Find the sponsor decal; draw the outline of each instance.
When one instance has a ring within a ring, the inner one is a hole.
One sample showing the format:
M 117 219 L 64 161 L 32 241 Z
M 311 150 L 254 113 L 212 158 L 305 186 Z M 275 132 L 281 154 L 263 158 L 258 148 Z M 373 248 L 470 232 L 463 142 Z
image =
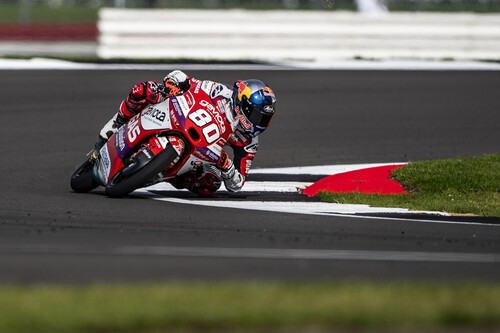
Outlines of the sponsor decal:
M 171 101 L 175 111 L 179 117 L 179 119 L 184 119 L 184 114 L 181 107 L 180 106 L 178 101 L 177 98 L 173 97 L 172 99 L 171 97 Z
M 155 119 L 161 122 L 162 122 L 165 120 L 166 116 L 166 112 L 153 107 L 149 107 L 149 109 L 144 112 L 143 111 L 143 116 L 148 116 L 154 121 Z M 161 125 L 161 123 L 154 122 L 157 123 L 159 125 Z
M 211 113 L 213 117 L 216 121 L 221 129 L 223 134 L 226 130 L 226 128 L 225 124 L 224 119 L 221 114 L 214 106 L 214 105 L 205 100 L 200 100 L 200 105 L 206 108 Z
M 273 109 L 272 105 L 266 105 L 265 107 L 264 105 L 263 111 L 268 114 L 270 114 L 274 113 L 274 107 Z
M 236 106 L 235 111 L 238 118 L 240 122 L 244 129 L 248 130 L 252 128 L 252 125 L 242 113 L 241 114 L 240 107 L 238 106 Z
M 175 126 L 175 127 L 179 128 L 180 126 L 179 119 L 175 112 L 174 112 L 171 108 L 169 112 L 171 120 Z
M 169 144 L 169 140 L 165 137 L 164 136 L 160 136 L 156 138 L 158 139 L 158 141 L 162 148 L 163 149 L 165 149 L 168 144 Z
M 214 83 L 213 81 L 205 80 L 207 81 L 203 81 L 201 88 L 207 95 L 210 95 L 211 89 L 211 88 Z
M 141 129 L 148 131 L 149 130 L 165 129 L 170 127 L 170 118 L 168 113 L 169 111 L 168 102 L 152 105 L 151 105 L 141 113 Z
M 192 104 L 190 107 L 184 95 L 183 96 L 179 96 L 177 97 L 177 101 L 183 112 L 185 114 L 189 113 L 192 107 Z
M 200 105 L 204 107 L 212 113 L 216 112 L 215 111 L 215 107 L 212 104 L 205 100 L 201 100 L 200 103 Z
M 191 110 L 191 109 L 194 105 L 195 104 L 195 100 L 193 96 L 190 91 L 189 91 L 182 95 L 185 99 L 187 104 L 188 109 Z
M 210 97 L 213 99 L 222 93 L 222 92 L 224 88 L 221 84 L 215 83 L 214 84 L 210 93 Z
M 198 94 L 202 84 L 202 81 L 198 80 L 194 81 L 196 82 L 196 86 L 194 90 L 194 93 L 197 94 Z
M 229 104 L 229 103 L 222 102 L 224 101 L 220 99 L 217 99 L 216 101 L 218 109 L 223 113 L 228 114 L 230 109 Z
M 110 168 L 110 162 L 108 150 L 107 146 L 104 146 L 102 150 L 101 148 L 101 159 L 102 163 L 106 170 Z
M 137 138 L 141 131 L 140 127 L 138 126 L 139 122 L 139 118 L 140 114 L 137 114 L 139 115 L 135 116 L 131 119 L 130 120 L 127 125 L 127 137 L 130 143 L 134 142 Z
M 205 154 L 214 161 L 218 161 L 219 157 L 220 156 L 214 153 L 214 152 L 207 148 L 207 152 L 206 150 Z
M 124 133 L 125 131 L 125 126 L 122 126 L 117 132 L 115 138 L 115 146 L 118 147 L 120 151 L 121 151 L 125 150 L 126 146 Z
M 240 81 L 235 84 L 238 86 L 238 92 L 237 99 L 241 101 L 243 96 L 250 98 L 251 94 L 251 90 L 250 89 L 244 82 Z
M 210 159 L 201 152 L 197 150 L 195 150 L 193 154 L 195 157 L 201 160 L 209 162 L 214 162 L 212 161 L 214 160 Z
M 204 147 L 197 147 L 197 149 L 194 154 L 197 157 L 204 160 L 211 162 L 217 162 L 219 158 L 219 156 L 208 148 Z
M 267 87 L 266 86 L 263 90 L 264 97 L 265 96 L 269 96 L 274 98 L 275 96 L 275 95 L 271 88 Z
M 246 175 L 248 174 L 252 163 L 252 160 L 248 159 L 244 161 L 244 171 L 245 169 L 244 174 Z M 251 158 L 253 158 L 252 156 Z
M 149 150 L 149 152 L 155 156 L 157 155 L 164 149 L 163 144 L 160 138 L 161 137 L 156 136 L 152 138 L 145 149 L 145 150 Z
M 143 93 L 143 88 L 142 84 L 136 84 L 132 89 L 132 95 L 139 96 L 137 95 L 142 95 Z
M 185 144 L 184 141 L 174 136 L 168 136 L 168 139 L 172 146 L 179 156 L 183 154 L 185 148 Z
M 101 148 L 100 153 L 99 173 L 99 177 L 102 183 L 103 184 L 107 184 L 107 180 L 110 170 L 111 165 L 107 145 L 105 145 Z

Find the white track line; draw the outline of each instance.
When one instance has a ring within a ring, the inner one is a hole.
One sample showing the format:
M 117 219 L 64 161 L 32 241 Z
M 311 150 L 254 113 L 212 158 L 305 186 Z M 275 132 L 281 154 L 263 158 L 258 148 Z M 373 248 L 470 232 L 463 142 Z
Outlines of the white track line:
M 353 250 L 329 249 L 247 248 L 194 247 L 145 246 L 123 246 L 104 248 L 93 248 L 70 245 L 60 245 L 44 244 L 27 246 L 19 245 L 0 245 L 0 251 L 5 252 L 17 252 L 47 254 L 47 253 L 65 255 L 71 254 L 92 255 L 140 256 L 187 257 L 222 258 L 266 259 L 325 260 L 349 260 L 372 261 L 417 262 L 453 262 L 486 263 L 500 263 L 500 253 L 471 253 L 449 252 L 401 251 Z
M 193 200 L 176 198 L 162 197 L 154 197 L 155 200 L 165 201 L 175 203 L 187 204 L 214 207 L 265 211 L 297 214 L 318 215 L 326 216 L 352 214 L 363 214 L 386 213 L 405 214 L 409 213 L 422 214 L 429 214 L 446 216 L 449 214 L 438 212 L 417 212 L 402 208 L 395 208 L 373 207 L 367 205 L 349 204 L 342 204 L 319 202 L 277 201 L 219 200 L 212 199 L 202 200 Z
M 312 184 L 313 183 L 307 182 L 285 181 L 284 182 L 274 181 L 259 182 L 255 181 L 247 181 L 244 186 L 240 192 L 242 193 L 253 192 L 268 192 L 297 193 L 299 189 L 302 189 Z M 147 190 L 152 191 L 188 191 L 184 189 L 179 190 L 174 187 L 168 183 L 161 183 L 148 187 Z M 217 193 L 225 191 L 223 189 L 217 192 Z
M 342 204 L 319 202 L 287 201 L 261 201 L 220 199 L 214 198 L 207 199 L 195 198 L 178 198 L 154 194 L 150 191 L 187 191 L 176 189 L 168 183 L 162 183 L 143 189 L 135 190 L 134 195 L 177 204 L 236 209 L 252 210 L 285 213 L 342 217 L 354 217 L 360 219 L 368 219 L 428 223 L 490 226 L 500 227 L 500 225 L 473 221 L 447 221 L 439 219 L 433 219 L 433 216 L 452 216 L 448 213 L 431 211 L 413 211 L 402 208 L 395 208 L 373 207 L 366 205 Z M 373 163 L 369 164 L 333 165 L 276 168 L 251 169 L 251 174 L 290 175 L 298 174 L 321 175 L 330 175 L 372 167 L 406 163 Z M 308 182 L 280 181 L 248 181 L 242 189 L 241 193 L 266 192 L 297 193 L 299 189 L 309 186 Z M 420 215 L 419 218 L 407 218 L 358 215 L 360 214 L 397 214 Z M 231 194 L 223 189 L 220 192 Z
M 275 174 L 298 175 L 306 174 L 309 175 L 332 175 L 340 173 L 364 169 L 382 166 L 393 165 L 404 165 L 407 163 L 401 162 L 396 162 L 394 163 L 381 163 L 359 164 L 332 165 L 312 166 L 293 167 L 277 168 L 266 168 L 254 169 L 250 170 L 250 174 Z
M 445 252 L 422 252 L 400 251 L 373 251 L 351 250 L 282 249 L 258 248 L 214 248 L 192 247 L 173 247 L 153 246 L 139 247 L 131 246 L 116 249 L 118 253 L 126 255 L 147 255 L 170 256 L 205 257 L 243 258 L 262 259 L 300 259 L 333 260 L 356 260 L 379 261 L 398 261 L 441 262 L 465 262 L 500 263 L 500 254 L 490 253 L 467 253 Z

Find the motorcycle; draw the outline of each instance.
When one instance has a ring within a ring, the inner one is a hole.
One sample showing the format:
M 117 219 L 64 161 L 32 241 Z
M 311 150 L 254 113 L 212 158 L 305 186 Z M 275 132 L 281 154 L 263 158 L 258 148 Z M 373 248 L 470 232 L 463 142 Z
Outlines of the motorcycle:
M 71 187 L 75 192 L 82 193 L 90 192 L 99 186 L 104 186 L 106 194 L 111 197 L 123 197 L 137 189 L 172 179 L 200 167 L 204 164 L 216 164 L 233 129 L 221 109 L 214 103 L 200 81 L 180 96 L 171 96 L 161 103 L 148 106 L 119 128 L 99 150 L 89 153 L 89 157 L 71 176 Z

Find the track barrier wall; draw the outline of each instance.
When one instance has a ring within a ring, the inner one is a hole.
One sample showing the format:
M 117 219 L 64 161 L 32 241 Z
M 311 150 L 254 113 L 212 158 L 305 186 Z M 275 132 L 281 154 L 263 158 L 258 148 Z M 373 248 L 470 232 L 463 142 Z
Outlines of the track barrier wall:
M 159 59 L 163 58 L 182 59 L 217 60 L 284 61 L 290 60 L 313 61 L 336 59 L 402 59 L 461 60 L 500 60 L 500 14 L 444 13 L 394 13 L 378 15 L 366 15 L 350 12 L 302 11 L 189 10 L 169 9 L 117 9 L 105 8 L 100 10 L 98 23 L 99 39 L 97 55 L 103 58 Z

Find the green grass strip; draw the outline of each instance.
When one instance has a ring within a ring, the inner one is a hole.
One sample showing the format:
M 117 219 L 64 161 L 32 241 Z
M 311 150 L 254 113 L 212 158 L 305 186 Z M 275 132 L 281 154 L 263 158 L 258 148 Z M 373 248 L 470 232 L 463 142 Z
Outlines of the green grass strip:
M 97 332 L 236 331 L 291 330 L 295 332 L 318 329 L 322 330 L 343 329 L 374 329 L 385 330 L 474 328 L 472 329 L 500 329 L 500 284 L 446 283 L 385 283 L 380 284 L 358 283 L 256 283 L 221 282 L 217 283 L 171 283 L 151 285 L 38 286 L 0 286 L 0 332 Z
M 324 200 L 330 202 L 361 204 L 367 204 L 380 207 L 400 207 L 415 210 L 432 210 L 460 214 L 472 214 L 486 216 L 500 216 L 500 154 L 492 154 L 483 156 L 432 161 L 426 161 L 410 163 L 403 168 L 394 170 L 392 175 L 394 179 L 401 183 L 406 189 L 410 191 L 410 195 L 384 195 L 353 193 L 342 194 L 338 193 L 321 193 L 320 197 Z
M 98 8 L 89 6 L 67 6 L 55 7 L 39 5 L 28 6 L 27 19 L 29 23 L 90 23 L 98 21 Z M 0 4 L 0 23 L 18 23 L 21 18 L 22 10 L 20 4 Z

